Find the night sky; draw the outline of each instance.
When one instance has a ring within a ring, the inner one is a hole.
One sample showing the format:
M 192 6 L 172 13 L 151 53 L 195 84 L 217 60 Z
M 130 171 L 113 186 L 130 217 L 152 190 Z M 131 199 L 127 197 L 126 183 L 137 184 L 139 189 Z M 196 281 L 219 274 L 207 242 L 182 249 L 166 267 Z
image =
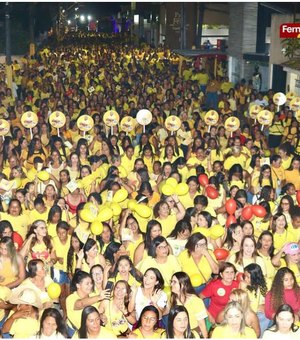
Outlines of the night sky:
M 47 31 L 51 28 L 53 21 L 58 13 L 59 5 L 61 5 L 68 11 L 71 16 L 75 15 L 75 7 L 79 7 L 80 14 L 91 15 L 95 19 L 112 15 L 116 15 L 121 9 L 121 5 L 125 3 L 117 2 L 80 2 L 76 3 L 68 2 L 34 2 L 33 5 L 34 9 L 35 27 L 35 35 Z M 30 2 L 10 2 L 11 14 L 11 20 L 15 19 L 22 24 L 24 29 L 28 28 L 29 14 L 29 10 Z M 1 17 L 0 21 L 4 22 L 5 3 L 1 2 L 0 5 L 0 13 Z

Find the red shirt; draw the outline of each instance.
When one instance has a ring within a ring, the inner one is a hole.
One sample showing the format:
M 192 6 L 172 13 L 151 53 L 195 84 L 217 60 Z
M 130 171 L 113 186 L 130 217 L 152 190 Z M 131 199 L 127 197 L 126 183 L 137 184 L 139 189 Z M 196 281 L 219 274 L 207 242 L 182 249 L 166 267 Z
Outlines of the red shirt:
M 299 314 L 300 308 L 300 294 L 297 295 L 294 289 L 284 289 L 284 295 L 282 304 L 289 304 L 292 308 L 295 314 Z M 273 319 L 273 315 L 277 312 L 273 310 L 272 305 L 272 296 L 270 291 L 266 294 L 265 301 L 265 314 L 268 319 Z
M 229 298 L 230 294 L 233 289 L 238 288 L 239 284 L 238 282 L 234 280 L 230 286 L 224 285 L 221 279 L 217 279 L 209 282 L 201 293 L 205 298 L 211 298 L 211 302 L 209 307 L 208 308 L 209 313 L 215 318 L 216 318 L 219 313 L 224 309 L 229 300 Z

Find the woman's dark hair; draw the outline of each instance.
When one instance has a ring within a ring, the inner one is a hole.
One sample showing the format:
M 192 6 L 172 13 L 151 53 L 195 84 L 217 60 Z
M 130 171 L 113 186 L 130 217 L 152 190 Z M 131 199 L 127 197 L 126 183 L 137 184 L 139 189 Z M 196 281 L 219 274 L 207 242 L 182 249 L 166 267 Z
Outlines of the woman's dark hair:
M 185 247 L 188 251 L 189 256 L 191 256 L 191 253 L 195 251 L 196 245 L 200 240 L 205 240 L 205 241 L 207 245 L 207 239 L 204 235 L 199 232 L 192 234 L 188 240 L 185 246 Z
M 107 247 L 104 253 L 104 255 L 105 259 L 109 261 L 112 265 L 115 263 L 114 254 L 117 253 L 120 248 L 122 244 L 118 242 L 112 241 Z
M 261 267 L 257 264 L 255 263 L 251 263 L 244 268 L 244 272 L 248 272 L 250 274 L 250 278 L 251 284 L 246 288 L 251 292 L 255 291 L 254 292 L 255 296 L 257 296 L 257 294 L 258 288 L 263 297 L 264 296 L 266 295 L 268 289 L 267 288 L 266 282 Z
M 42 338 L 43 336 L 42 331 L 43 333 L 43 323 L 47 317 L 51 317 L 55 319 L 56 325 L 57 325 L 56 334 L 60 333 L 61 334 L 66 338 L 68 338 L 67 330 L 66 325 L 60 313 L 57 309 L 53 308 L 48 308 L 43 311 L 40 321 L 40 328 L 38 332 L 37 333 L 37 338 Z
M 14 198 L 10 200 L 8 208 L 8 212 L 9 214 L 9 210 L 12 204 L 13 203 L 17 203 L 19 205 L 20 211 L 20 215 L 21 215 L 23 210 L 21 204 L 21 202 L 16 198 Z
M 283 213 L 283 209 L 281 205 L 283 199 L 287 200 L 289 203 L 289 215 L 292 211 L 294 206 L 294 202 L 292 197 L 289 195 L 284 195 L 280 200 L 280 201 L 277 212 L 279 213 Z
M 140 315 L 139 319 L 137 323 L 137 328 L 141 327 L 143 315 L 148 311 L 153 311 L 151 312 L 155 313 L 157 321 L 156 322 L 153 327 L 155 331 L 158 327 L 159 329 L 159 313 L 158 309 L 154 306 L 153 305 L 149 305 L 145 307 L 144 307 Z
M 156 220 L 151 220 L 147 223 L 146 234 L 145 232 L 144 248 L 145 250 L 149 250 L 151 246 L 152 242 L 151 235 L 150 237 L 151 231 L 153 227 L 158 225 L 162 231 L 162 227 L 160 223 Z
M 72 279 L 70 286 L 71 293 L 77 291 L 77 287 L 76 285 L 80 283 L 86 278 L 90 278 L 92 281 L 93 282 L 92 278 L 90 274 L 84 271 L 80 270 L 79 270 L 77 271 L 76 271 Z
M 276 332 L 279 330 L 277 322 L 277 318 L 280 313 L 283 312 L 289 312 L 292 314 L 293 318 L 293 322 L 291 326 L 291 330 L 292 332 L 296 332 L 299 328 L 299 326 L 295 325 L 295 314 L 293 308 L 288 304 L 282 304 L 277 310 L 275 314 L 273 319 L 274 323 L 274 326 L 269 330 Z
M 263 176 L 263 172 L 266 170 L 270 170 L 270 175 L 269 179 L 270 183 L 270 185 L 273 189 L 273 182 L 271 174 L 271 169 L 270 165 L 266 164 L 265 164 L 261 166 L 258 182 L 260 187 L 262 187 Z
M 103 228 L 105 227 L 109 229 L 110 233 L 109 243 L 110 242 L 114 241 L 114 234 L 112 229 L 108 223 L 104 222 L 102 222 L 103 226 Z M 103 240 L 101 235 L 102 233 L 101 234 L 96 236 L 96 239 L 100 245 L 100 251 L 102 254 L 102 250 L 105 244 Z
M 270 236 L 272 240 L 272 244 L 269 250 L 268 251 L 269 256 L 272 258 L 274 255 L 275 248 L 274 247 L 274 241 L 273 234 L 268 230 L 266 230 L 262 232 L 258 238 L 256 246 L 257 250 L 260 250 L 262 246 L 262 238 L 265 236 Z
M 156 258 L 157 254 L 156 255 L 156 250 L 159 245 L 164 242 L 168 243 L 165 237 L 161 236 L 158 236 L 152 240 L 151 247 L 149 248 L 148 255 L 154 258 Z
M 272 186 L 268 185 L 266 185 L 262 187 L 261 190 L 259 198 L 259 201 L 263 200 L 268 202 L 269 200 L 270 202 L 271 198 L 270 196 L 272 191 L 274 190 Z
M 187 310 L 184 306 L 180 305 L 177 305 L 170 309 L 168 318 L 168 322 L 166 330 L 166 337 L 169 338 L 174 338 L 174 325 L 173 327 L 174 320 L 176 317 L 180 312 L 184 312 L 187 314 L 188 318 L 189 319 L 189 314 Z M 188 323 L 188 324 L 187 328 L 184 334 L 184 338 L 186 339 L 195 338 L 194 334 L 192 333 L 190 325 L 190 320 Z
M 78 240 L 80 247 L 80 249 L 82 249 L 84 245 L 79 238 L 76 233 L 77 232 L 73 232 L 71 236 L 70 245 L 67 256 L 67 271 L 68 273 L 72 273 L 73 271 L 73 267 L 74 259 L 76 263 L 78 257 L 76 253 L 75 256 L 75 260 L 74 258 L 74 250 L 72 246 L 72 238 L 76 238 Z
M 186 219 L 182 219 L 176 223 L 175 227 L 172 231 L 168 237 L 175 238 L 177 238 L 178 234 L 179 234 L 185 231 L 185 230 L 189 230 L 190 234 L 192 231 L 192 227 L 190 222 Z
M 8 228 L 12 231 L 10 232 L 13 232 L 13 228 L 11 224 L 8 220 L 3 220 L 1 221 L 0 222 L 0 240 L 3 236 L 3 233 L 6 228 Z
M 149 181 L 143 181 L 140 186 L 139 191 L 138 189 L 138 194 L 142 194 L 145 190 L 149 191 L 149 192 L 151 196 L 153 194 L 153 190 Z
M 213 218 L 209 212 L 205 211 L 201 211 L 199 214 L 200 215 L 202 215 L 205 219 L 206 220 L 208 225 L 207 228 L 210 228 L 212 224 L 213 220 Z
M 27 265 L 27 269 L 28 277 L 33 278 L 36 276 L 37 270 L 37 264 L 40 263 L 44 265 L 44 264 L 43 260 L 39 259 L 32 259 L 34 260 L 30 260 Z
M 52 223 L 53 216 L 57 213 L 61 214 L 60 215 L 59 221 L 60 219 L 61 221 L 62 215 L 62 211 L 61 207 L 60 207 L 57 205 L 53 205 L 50 209 L 48 214 L 48 218 L 47 222 L 50 223 L 48 222 Z
M 78 334 L 80 339 L 84 339 L 88 338 L 86 323 L 88 316 L 92 313 L 97 313 L 99 316 L 99 322 L 101 325 L 100 320 L 100 314 L 98 310 L 98 309 L 93 306 L 86 306 L 83 310 L 81 316 L 81 325 L 78 331 Z
M 219 279 L 223 279 L 222 278 L 220 274 L 222 274 L 227 268 L 231 268 L 233 269 L 235 274 L 237 273 L 236 267 L 232 263 L 228 262 L 221 262 L 219 268 Z
M 97 245 L 97 243 L 94 239 L 90 238 L 89 237 L 83 247 L 84 257 L 84 258 L 87 263 L 87 256 L 86 252 L 87 252 L 93 247 L 96 245 Z
M 91 192 L 87 198 L 87 202 L 90 202 L 92 197 L 93 198 L 94 198 L 99 205 L 102 205 L 102 199 L 100 193 L 94 192 L 92 192 L 92 194 Z
M 229 251 L 230 250 L 233 248 L 234 244 L 234 242 L 233 235 L 237 227 L 240 227 L 240 224 L 236 223 L 231 223 L 227 229 L 227 234 L 225 239 L 223 243 L 223 245 L 226 244 L 226 248 L 227 247 Z
M 70 229 L 70 225 L 65 221 L 59 221 L 56 226 L 56 232 L 59 228 L 64 230 L 68 232 Z
M 171 300 L 170 298 L 171 307 L 173 307 L 178 304 L 178 303 L 180 299 L 180 303 L 185 304 L 187 299 L 188 295 L 197 295 L 191 283 L 189 275 L 187 275 L 187 273 L 180 271 L 182 272 L 177 272 L 172 275 L 172 278 L 176 277 L 179 283 L 180 290 L 180 294 L 171 293 Z
M 163 290 L 164 288 L 164 283 L 165 283 L 162 275 L 160 271 L 156 268 L 150 267 L 152 268 L 149 268 L 145 271 L 144 276 L 145 276 L 147 272 L 152 271 L 156 277 L 157 283 L 154 287 L 154 292 L 157 292 L 159 290 Z M 141 285 L 142 289 L 144 287 L 143 280 L 142 281 Z
M 230 183 L 232 180 L 233 175 L 236 173 L 238 173 L 240 175 L 240 179 L 243 183 L 244 179 L 243 181 L 243 169 L 241 165 L 239 164 L 235 164 L 229 169 L 228 176 L 228 182 Z
M 121 255 L 116 262 L 114 269 L 110 276 L 112 278 L 116 278 L 116 277 L 118 273 L 118 266 L 121 260 L 127 260 L 130 265 L 131 268 L 129 272 L 138 282 L 140 282 L 142 281 L 142 277 L 140 276 L 133 263 L 129 256 L 125 255 Z

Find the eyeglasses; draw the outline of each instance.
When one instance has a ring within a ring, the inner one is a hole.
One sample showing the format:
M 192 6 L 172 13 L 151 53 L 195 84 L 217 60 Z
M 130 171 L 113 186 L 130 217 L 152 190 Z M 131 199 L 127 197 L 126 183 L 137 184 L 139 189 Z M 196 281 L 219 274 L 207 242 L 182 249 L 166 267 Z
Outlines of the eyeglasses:
M 156 247 L 159 249 L 164 249 L 168 248 L 168 245 L 160 245 Z
M 290 204 L 286 202 L 282 202 L 281 205 L 290 205 Z
M 199 242 L 196 244 L 196 248 L 198 248 L 206 246 L 206 241 L 205 243 L 201 242 L 200 244 Z
M 157 321 L 158 320 L 154 317 L 149 317 L 143 316 L 143 320 L 153 322 L 153 323 Z

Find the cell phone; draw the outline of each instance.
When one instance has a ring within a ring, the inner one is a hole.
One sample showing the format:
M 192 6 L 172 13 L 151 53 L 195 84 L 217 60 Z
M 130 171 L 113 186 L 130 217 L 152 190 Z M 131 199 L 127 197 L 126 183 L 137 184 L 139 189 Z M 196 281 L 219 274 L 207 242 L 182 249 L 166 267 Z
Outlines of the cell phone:
M 105 290 L 109 290 L 112 291 L 114 286 L 114 283 L 112 281 L 108 281 L 106 285 Z

